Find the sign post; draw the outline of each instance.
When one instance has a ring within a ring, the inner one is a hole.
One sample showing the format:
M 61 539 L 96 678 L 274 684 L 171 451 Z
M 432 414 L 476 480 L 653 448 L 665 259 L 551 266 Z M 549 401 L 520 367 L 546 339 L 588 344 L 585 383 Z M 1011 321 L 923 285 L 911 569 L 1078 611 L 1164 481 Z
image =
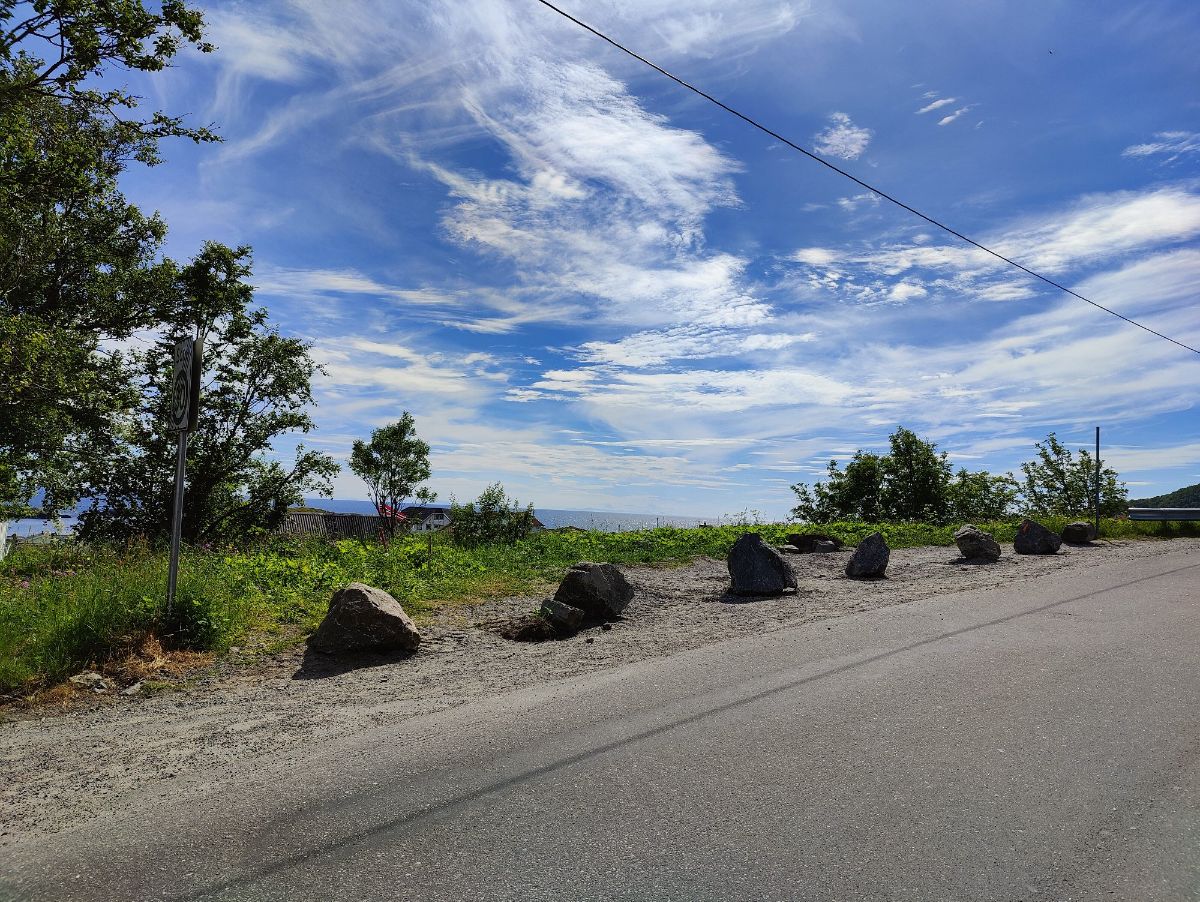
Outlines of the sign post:
M 186 448 L 188 431 L 194 428 L 199 398 L 201 343 L 187 337 L 175 343 L 173 357 L 174 361 L 168 429 L 178 434 L 177 463 L 172 511 L 171 539 L 166 612 L 168 620 L 172 615 L 176 594 L 186 473 Z

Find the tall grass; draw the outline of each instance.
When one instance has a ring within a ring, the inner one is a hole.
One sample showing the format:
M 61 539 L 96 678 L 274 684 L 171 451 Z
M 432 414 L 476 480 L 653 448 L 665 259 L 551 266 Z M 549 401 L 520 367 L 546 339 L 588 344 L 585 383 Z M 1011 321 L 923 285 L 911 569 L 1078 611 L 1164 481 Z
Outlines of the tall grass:
M 452 545 L 446 535 L 403 537 L 387 547 L 348 540 L 334 543 L 280 538 L 246 549 L 187 550 L 182 557 L 176 606 L 170 618 L 165 613 L 166 555 L 143 548 L 119 550 L 75 545 L 22 548 L 0 565 L 0 693 L 17 694 L 54 683 L 88 665 L 99 665 L 138 637 L 152 633 L 173 647 L 222 651 L 251 634 L 301 637 L 317 626 L 335 588 L 357 580 L 390 591 L 419 622 L 440 609 L 462 602 L 549 591 L 569 565 L 584 559 L 624 564 L 679 563 L 701 556 L 724 557 L 739 535 L 756 530 L 770 543 L 782 544 L 789 532 L 820 531 L 851 545 L 878 529 L 893 548 L 952 544 L 954 527 L 922 524 L 870 524 L 847 522 L 808 528 L 776 524 L 685 529 L 666 527 L 636 532 L 544 532 L 511 545 L 487 545 L 467 551 Z M 1197 525 L 1104 520 L 1100 535 L 1108 538 L 1163 537 L 1200 534 Z M 979 524 L 1005 543 L 1013 540 L 1019 520 Z M 1042 523 L 1059 531 L 1069 518 L 1045 518 Z

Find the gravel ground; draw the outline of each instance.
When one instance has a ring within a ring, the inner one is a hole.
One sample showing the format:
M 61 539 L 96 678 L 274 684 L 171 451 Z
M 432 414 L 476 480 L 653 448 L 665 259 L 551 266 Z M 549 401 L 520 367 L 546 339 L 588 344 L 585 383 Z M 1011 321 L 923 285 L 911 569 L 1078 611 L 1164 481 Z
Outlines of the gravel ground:
M 255 759 L 302 756 L 306 746 L 347 736 L 370 725 L 390 723 L 538 683 L 651 658 L 727 639 L 956 592 L 1021 582 L 1055 570 L 1085 568 L 1098 557 L 1136 559 L 1184 546 L 1200 551 L 1200 539 L 1180 539 L 1169 542 L 1137 541 L 1068 548 L 1053 557 L 1019 557 L 1007 552 L 996 565 L 970 565 L 958 558 L 954 548 L 929 547 L 893 550 L 886 580 L 847 580 L 842 573 L 850 552 L 790 556 L 799 577 L 798 594 L 749 602 L 725 597 L 728 580 L 724 561 L 703 558 L 682 567 L 622 567 L 637 592 L 623 619 L 608 630 L 590 629 L 569 640 L 530 644 L 507 641 L 496 632 L 499 623 L 537 608 L 539 598 L 510 598 L 473 607 L 457 607 L 426 629 L 420 652 L 408 659 L 380 656 L 359 659 L 352 668 L 297 649 L 265 658 L 228 657 L 171 691 L 135 697 L 95 696 L 67 708 L 8 713 L 0 733 L 0 847 L 73 827 L 125 806 L 130 798 L 164 780 L 178 780 L 177 804 L 237 774 Z

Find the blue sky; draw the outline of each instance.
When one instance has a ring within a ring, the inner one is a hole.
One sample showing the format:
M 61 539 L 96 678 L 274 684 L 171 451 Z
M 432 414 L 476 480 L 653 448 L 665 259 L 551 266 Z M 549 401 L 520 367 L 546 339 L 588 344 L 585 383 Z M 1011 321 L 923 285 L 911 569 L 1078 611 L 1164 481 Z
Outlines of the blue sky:
M 882 445 L 898 423 L 919 431 L 969 469 L 1014 470 L 1050 430 L 1081 447 L 1101 425 L 1109 458 L 1139 497 L 1200 481 L 1199 358 L 1015 272 L 891 206 L 661 78 L 530 0 L 338 3 L 296 0 L 206 5 L 217 54 L 189 56 L 140 88 L 150 103 L 218 127 L 223 146 L 167 146 L 165 165 L 128 174 L 127 194 L 168 219 L 170 254 L 185 259 L 206 239 L 254 246 L 256 293 L 285 331 L 308 338 L 324 367 L 310 442 L 344 461 L 351 442 L 409 409 L 432 449 L 433 489 L 466 500 L 497 479 L 517 498 L 547 507 L 710 515 L 753 509 L 781 518 L 791 506 L 790 483 L 818 478 L 827 459 Z M 1200 13 L 1197 3 L 1038 3 L 563 0 L 569 11 L 868 181 L 1100 302 L 1195 346 L 1200 340 Z M 346 469 L 336 483 L 337 497 L 364 497 L 363 487 Z

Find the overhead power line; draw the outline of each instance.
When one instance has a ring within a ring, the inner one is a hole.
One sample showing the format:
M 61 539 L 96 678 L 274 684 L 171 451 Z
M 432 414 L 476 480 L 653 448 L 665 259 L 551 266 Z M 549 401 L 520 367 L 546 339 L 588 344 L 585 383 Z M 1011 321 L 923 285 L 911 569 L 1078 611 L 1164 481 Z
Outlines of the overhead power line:
M 626 54 L 755 128 L 818 163 L 917 217 L 1029 275 L 1131 325 L 1198 355 L 1200 350 L 1171 337 L 1099 303 L 975 240 L 850 173 L 766 126 L 627 47 L 547 0 L 536 1 Z

